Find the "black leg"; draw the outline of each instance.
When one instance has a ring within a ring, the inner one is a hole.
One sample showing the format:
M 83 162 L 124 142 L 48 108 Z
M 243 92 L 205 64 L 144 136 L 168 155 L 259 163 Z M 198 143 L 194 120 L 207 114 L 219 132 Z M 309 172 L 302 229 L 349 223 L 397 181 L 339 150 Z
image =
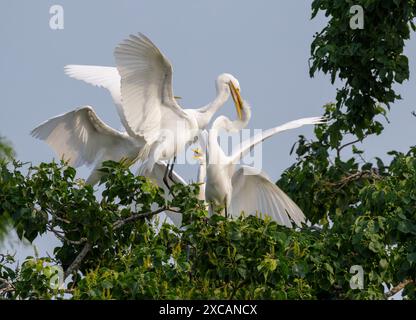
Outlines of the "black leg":
M 169 171 L 169 161 L 168 161 L 166 169 L 164 174 L 163 181 L 168 189 L 169 189 L 170 192 L 171 190 L 171 188 L 169 184 L 167 179 Z
M 224 207 L 225 213 L 225 217 L 228 218 L 228 212 L 226 202 Z
M 169 171 L 169 175 L 168 176 L 170 180 L 174 183 L 178 182 L 174 180 L 173 175 L 173 168 L 176 161 L 176 156 L 174 156 L 173 161 L 171 165 L 171 167 Z

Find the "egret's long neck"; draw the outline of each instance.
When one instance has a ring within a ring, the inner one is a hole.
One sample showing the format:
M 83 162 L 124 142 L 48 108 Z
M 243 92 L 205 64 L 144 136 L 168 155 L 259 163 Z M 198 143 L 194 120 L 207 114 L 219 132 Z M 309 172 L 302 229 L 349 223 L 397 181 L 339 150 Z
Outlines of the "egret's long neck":
M 206 158 L 208 165 L 217 164 L 225 164 L 227 161 L 227 157 L 224 152 L 220 146 L 218 141 L 218 137 L 219 129 L 222 128 L 226 121 L 230 121 L 224 116 L 220 116 L 214 121 L 214 125 L 209 131 L 207 148 L 206 152 L 207 158 Z
M 198 178 L 197 182 L 200 186 L 199 195 L 198 194 L 198 199 L 203 200 L 205 200 L 205 189 L 206 169 L 206 159 L 205 152 L 200 162 L 198 170 Z
M 244 101 L 241 112 L 241 119 L 237 119 L 233 121 L 231 121 L 228 117 L 222 116 L 218 117 L 214 122 L 212 126 L 212 129 L 217 130 L 217 131 L 221 129 L 227 130 L 229 132 L 237 132 L 245 128 L 248 124 L 251 118 L 251 109 L 249 105 Z
M 212 102 L 205 106 L 201 108 L 196 110 L 197 111 L 196 115 L 198 123 L 200 129 L 205 129 L 216 112 L 225 104 L 228 99 L 230 94 L 226 87 L 217 84 L 216 88 L 217 94 L 215 98 Z
M 205 154 L 203 161 L 202 158 L 199 165 L 198 172 L 197 183 L 203 183 L 205 182 L 206 174 L 206 163 Z
M 216 118 L 213 124 L 211 129 L 209 130 L 208 143 L 207 158 L 208 164 L 217 163 L 216 160 L 220 163 L 225 164 L 229 160 L 220 146 L 218 142 L 218 134 L 219 130 L 224 129 L 230 132 L 237 132 L 241 130 L 246 127 L 251 117 L 251 108 L 245 101 L 242 106 L 242 118 L 232 121 L 226 116 L 220 116 Z

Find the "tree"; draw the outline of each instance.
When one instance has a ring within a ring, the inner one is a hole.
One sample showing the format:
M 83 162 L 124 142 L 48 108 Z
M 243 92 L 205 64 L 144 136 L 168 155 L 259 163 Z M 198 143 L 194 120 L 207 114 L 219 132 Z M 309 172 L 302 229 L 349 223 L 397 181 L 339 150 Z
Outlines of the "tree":
M 14 154 L 14 152 L 10 144 L 4 137 L 0 136 L 0 159 L 4 159 L 9 160 L 13 158 Z
M 409 78 L 408 58 L 403 54 L 404 41 L 409 38 L 416 7 L 414 1 L 382 0 L 341 1 L 313 0 L 312 5 L 312 18 L 321 10 L 329 17 L 328 25 L 314 37 L 311 48 L 311 76 L 320 71 L 331 75 L 332 83 L 338 77 L 344 85 L 338 91 L 334 102 L 324 106 L 324 114 L 331 120 L 328 124 L 316 126 L 314 139 L 308 140 L 301 135 L 292 150 L 298 155 L 296 163 L 286 170 L 277 184 L 297 202 L 314 226 L 305 225 L 299 230 L 287 229 L 270 220 L 252 216 L 229 220 L 217 215 L 208 218 L 204 204 L 197 199 L 198 185 L 174 185 L 172 200 L 164 200 L 163 191 L 146 178 L 135 176 L 121 164 L 110 162 L 104 164 L 102 200 L 98 200 L 93 188 L 75 179 L 75 170 L 65 164 L 50 163 L 28 168 L 28 174 L 22 175 L 24 165 L 15 161 L 12 166 L 2 163 L 0 167 L 0 216 L 9 218 L 19 235 L 31 241 L 38 235 L 52 231 L 61 241 L 53 258 L 30 257 L 18 268 L 10 268 L 14 258 L 6 254 L 0 255 L 0 297 L 10 299 L 22 298 L 129 299 L 223 298 L 229 299 L 385 299 L 403 288 L 404 299 L 416 299 L 416 147 L 410 147 L 408 152 L 390 151 L 391 161 L 387 164 L 378 158 L 375 163 L 365 161 L 365 152 L 356 145 L 370 135 L 380 135 L 384 128 L 378 117 L 387 117 L 389 109 L 399 97 L 392 88 Z M 157 228 L 154 219 L 166 208 L 183 213 L 183 227 L 178 228 L 166 223 Z M 367 29 L 349 29 L 350 8 L 354 4 L 363 6 Z M 352 266 L 362 267 L 364 281 L 362 290 L 351 285 Z M 70 282 L 61 287 L 54 285 L 60 270 L 53 265 L 62 266 L 63 274 Z M 350 147 L 354 157 L 345 158 L 343 151 Z
M 4 137 L 0 136 L 0 161 L 10 161 L 14 156 L 14 152 L 10 144 Z M 1 214 L 0 217 L 0 244 L 4 237 L 7 232 L 7 222 Z

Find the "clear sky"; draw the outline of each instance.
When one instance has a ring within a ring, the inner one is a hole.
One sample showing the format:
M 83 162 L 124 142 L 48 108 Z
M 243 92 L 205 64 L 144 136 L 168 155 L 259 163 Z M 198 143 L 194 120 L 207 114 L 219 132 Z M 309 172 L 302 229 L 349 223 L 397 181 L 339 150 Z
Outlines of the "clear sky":
M 239 79 L 243 96 L 252 106 L 252 118 L 248 128 L 265 129 L 301 117 L 321 115 L 323 104 L 334 100 L 336 87 L 332 86 L 327 76 L 319 75 L 311 79 L 308 72 L 308 61 L 313 34 L 325 26 L 325 17 L 321 14 L 311 22 L 311 1 L 276 0 L 229 0 L 123 1 L 73 0 L 38 1 L 2 0 L 0 4 L 0 134 L 11 140 L 20 160 L 36 163 L 53 160 L 54 154 L 46 144 L 31 137 L 29 133 L 35 126 L 49 118 L 86 104 L 92 105 L 100 117 L 115 128 L 120 129 L 121 125 L 110 97 L 106 91 L 69 78 L 62 73 L 65 64 L 114 65 L 113 48 L 131 33 L 143 32 L 162 50 L 174 66 L 174 93 L 182 98 L 181 105 L 188 108 L 198 107 L 212 100 L 215 95 L 215 79 L 220 73 L 229 72 Z M 416 41 L 410 40 L 405 50 L 410 59 L 411 79 L 397 89 L 404 99 L 393 106 L 389 117 L 391 122 L 380 137 L 369 138 L 363 147 L 368 160 L 377 155 L 385 159 L 386 152 L 393 149 L 404 151 L 415 144 L 416 132 L 415 128 L 416 118 L 411 116 L 411 111 L 416 110 L 415 58 Z M 284 169 L 294 163 L 294 157 L 288 152 L 300 133 L 312 138 L 312 128 L 308 127 L 281 134 L 266 142 L 263 147 L 263 169 L 276 181 Z M 64 8 L 64 30 L 51 30 L 49 26 L 49 8 L 56 3 Z M 177 169 L 187 180 L 195 178 L 195 168 L 177 165 Z M 230 101 L 220 112 L 234 118 L 235 112 Z M 48 237 L 37 242 L 42 249 L 52 246 Z M 81 177 L 86 177 L 90 171 L 84 168 L 79 171 Z

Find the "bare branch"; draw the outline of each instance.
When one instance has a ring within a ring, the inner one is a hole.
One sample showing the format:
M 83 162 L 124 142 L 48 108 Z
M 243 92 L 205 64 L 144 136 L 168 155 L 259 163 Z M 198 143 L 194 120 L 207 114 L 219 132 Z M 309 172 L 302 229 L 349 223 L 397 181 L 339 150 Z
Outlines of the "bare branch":
M 357 140 L 354 140 L 343 145 L 338 148 L 337 149 L 337 155 L 338 159 L 340 157 L 340 153 L 342 149 L 348 146 L 356 143 L 360 141 L 360 139 L 355 139 Z
M 385 297 L 386 299 L 391 297 L 403 289 L 404 289 L 405 286 L 412 283 L 416 283 L 414 281 L 410 279 L 407 279 L 397 285 L 387 292 L 385 293 Z

